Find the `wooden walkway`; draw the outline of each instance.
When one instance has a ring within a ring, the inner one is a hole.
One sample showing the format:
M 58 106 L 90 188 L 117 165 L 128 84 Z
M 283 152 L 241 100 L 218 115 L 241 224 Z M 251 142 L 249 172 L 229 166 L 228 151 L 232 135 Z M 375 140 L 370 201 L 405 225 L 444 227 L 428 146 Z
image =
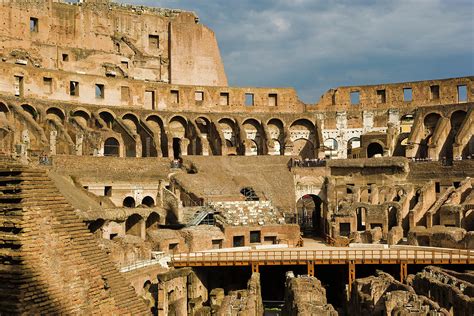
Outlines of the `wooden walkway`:
M 270 265 L 305 265 L 309 263 L 316 264 L 474 264 L 474 250 L 468 250 L 451 249 L 439 248 L 421 248 L 409 247 L 411 248 L 381 249 L 357 249 L 351 248 L 324 250 L 277 250 L 217 252 L 206 252 L 184 253 L 176 254 L 171 257 L 171 264 L 175 267 L 222 266 Z

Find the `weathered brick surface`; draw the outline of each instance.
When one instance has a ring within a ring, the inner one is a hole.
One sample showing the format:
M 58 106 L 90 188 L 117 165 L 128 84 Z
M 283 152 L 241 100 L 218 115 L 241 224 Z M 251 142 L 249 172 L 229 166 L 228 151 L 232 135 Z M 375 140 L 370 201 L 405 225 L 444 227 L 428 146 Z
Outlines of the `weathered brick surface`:
M 44 171 L 31 169 L 5 161 L 0 161 L 0 242 L 1 246 L 0 255 L 0 314 L 147 314 L 147 309 L 143 301 L 138 298 L 133 289 L 121 275 L 104 252 L 99 249 L 97 242 L 51 182 Z

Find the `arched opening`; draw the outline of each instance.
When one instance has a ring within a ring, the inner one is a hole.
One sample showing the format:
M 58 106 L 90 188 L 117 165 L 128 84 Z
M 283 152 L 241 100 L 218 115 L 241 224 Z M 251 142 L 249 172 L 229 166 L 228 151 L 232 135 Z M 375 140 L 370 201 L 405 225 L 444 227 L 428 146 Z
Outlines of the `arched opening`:
M 72 115 L 76 121 L 77 122 L 84 128 L 88 126 L 88 123 L 90 119 L 90 117 L 88 113 L 84 111 L 80 110 L 76 110 Z
M 180 159 L 181 157 L 181 139 L 176 137 L 174 138 L 173 139 L 173 158 L 176 159 Z
M 323 226 L 322 211 L 322 200 L 318 195 L 307 194 L 300 198 L 297 202 L 297 221 L 304 233 L 310 233 L 318 235 L 322 235 L 324 230 Z
M 103 120 L 106 125 L 107 128 L 112 129 L 115 118 L 114 117 L 112 114 L 106 111 L 102 111 L 101 113 L 100 111 L 99 117 Z
M 293 142 L 293 154 L 299 156 L 303 159 L 311 159 L 315 158 L 314 149 L 313 143 L 310 141 L 306 139 L 298 139 Z
M 135 199 L 132 197 L 126 197 L 123 201 L 123 207 L 130 208 L 135 208 L 136 206 Z
M 158 228 L 160 221 L 160 216 L 156 212 L 152 212 L 148 217 L 146 221 L 146 229 L 147 231 L 151 229 L 158 229 Z
M 272 139 L 272 142 L 274 151 L 271 153 L 269 154 L 274 155 L 280 155 L 282 154 L 281 150 L 281 148 L 282 150 L 280 141 L 276 139 Z
M 26 104 L 22 104 L 24 105 L 21 105 L 22 109 L 26 112 L 30 114 L 32 118 L 36 120 L 38 116 L 38 114 L 35 108 L 30 105 Z
M 257 144 L 254 140 L 250 140 L 249 143 L 250 147 L 248 151 L 247 150 L 247 155 L 252 156 L 258 155 L 259 149 L 258 145 Z
M 338 143 L 336 139 L 332 138 L 329 138 L 324 141 L 325 154 L 325 158 L 328 159 L 337 158 L 338 152 Z
M 143 216 L 141 216 L 137 214 L 133 214 L 127 218 L 125 225 L 125 231 L 127 235 L 134 235 L 132 236 L 142 237 L 142 226 L 144 221 L 142 217 Z
M 358 137 L 354 137 L 350 139 L 349 138 L 347 145 L 347 157 L 350 158 L 358 158 L 360 155 L 357 149 L 360 148 L 360 138 Z
M 441 117 L 441 115 L 437 113 L 431 113 L 427 115 L 426 115 L 423 122 L 424 124 L 424 133 L 423 137 L 420 142 L 419 150 L 418 155 L 419 158 L 428 158 L 428 145 L 433 134 L 435 130 L 439 120 Z
M 224 137 L 221 139 L 221 143 L 225 143 L 225 144 L 227 148 L 227 152 L 228 154 L 233 153 L 233 154 L 238 153 L 238 139 L 237 134 L 238 136 L 237 130 L 236 123 L 232 120 L 228 118 L 224 118 L 218 121 L 219 128 L 222 134 L 220 138 Z
M 467 231 L 474 231 L 474 209 L 466 210 L 464 216 L 461 222 L 461 227 L 465 229 Z
M 306 158 L 311 159 L 315 158 L 315 145 L 313 142 L 315 141 L 316 129 L 313 123 L 306 119 L 299 119 L 292 123 L 289 130 L 290 134 L 290 138 L 293 143 L 293 155 L 299 155 L 304 159 Z
M 250 147 L 246 151 L 246 155 L 261 155 L 264 153 L 263 150 L 264 139 L 262 129 L 260 124 L 257 120 L 253 119 L 248 119 L 244 121 L 242 128 L 243 127 L 248 140 L 251 140 Z
M 390 206 L 388 209 L 388 229 L 390 230 L 392 227 L 397 226 L 397 208 L 393 206 Z
M 147 196 L 143 198 L 142 203 L 142 204 L 147 206 L 149 207 L 153 207 L 155 206 L 155 202 L 153 198 L 149 196 Z
M 0 103 L 0 126 L 4 125 L 2 126 L 8 125 L 7 120 L 7 116 L 9 112 L 9 110 L 6 104 L 2 103 Z
M 414 115 L 412 114 L 404 114 L 400 119 L 400 133 L 410 133 L 412 125 L 413 125 L 414 121 Z
M 0 102 L 0 113 L 8 113 L 9 111 L 8 106 L 5 104 Z
M 108 156 L 119 157 L 120 153 L 120 144 L 118 140 L 116 138 L 110 137 L 109 139 L 108 137 L 104 143 L 104 156 Z
M 460 130 L 465 119 L 467 114 L 464 110 L 459 110 L 452 113 L 450 120 L 451 129 L 442 150 L 441 157 L 446 157 L 447 160 L 451 160 L 454 158 L 462 158 L 460 157 L 453 157 L 453 145 L 455 141 L 456 136 Z
M 52 107 L 48 109 L 47 108 L 46 113 L 47 115 L 51 115 L 55 116 L 62 122 L 64 122 L 65 118 L 64 112 L 59 109 L 54 107 Z
M 240 193 L 244 196 L 246 201 L 259 201 L 259 198 L 255 191 L 252 187 L 245 187 L 240 190 Z
M 282 150 L 283 149 L 281 145 L 284 141 L 284 126 L 282 121 L 278 119 L 270 119 L 267 124 L 267 128 L 269 136 L 272 140 L 272 143 L 273 147 L 269 149 L 269 154 L 272 155 L 282 155 L 284 154 Z
M 377 143 L 371 143 L 367 148 L 367 157 L 369 158 L 378 157 L 382 157 L 383 155 L 383 148 L 381 144 Z

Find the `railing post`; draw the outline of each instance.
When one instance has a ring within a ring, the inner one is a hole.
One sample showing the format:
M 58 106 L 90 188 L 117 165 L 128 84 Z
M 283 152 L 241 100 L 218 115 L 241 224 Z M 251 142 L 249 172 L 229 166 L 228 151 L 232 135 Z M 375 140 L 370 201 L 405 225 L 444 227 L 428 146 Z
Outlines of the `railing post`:
M 401 262 L 400 265 L 400 282 L 404 283 L 408 275 L 407 268 L 407 263 L 405 262 Z
M 355 264 L 353 260 L 351 260 L 349 261 L 348 270 L 348 288 L 349 294 L 351 293 L 352 285 L 356 278 L 356 270 Z
M 314 261 L 312 260 L 307 260 L 307 274 L 310 276 L 314 277 Z
M 258 262 L 251 262 L 252 273 L 259 273 L 259 266 Z

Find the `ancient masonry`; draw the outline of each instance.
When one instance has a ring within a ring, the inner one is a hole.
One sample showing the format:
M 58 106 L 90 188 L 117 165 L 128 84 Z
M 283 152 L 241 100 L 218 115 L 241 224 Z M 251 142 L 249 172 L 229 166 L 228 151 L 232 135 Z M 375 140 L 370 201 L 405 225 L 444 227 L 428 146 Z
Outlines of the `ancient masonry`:
M 390 315 L 472 315 L 474 311 L 474 277 L 470 266 L 474 261 L 474 76 L 424 81 L 332 88 L 310 105 L 301 101 L 293 88 L 229 87 L 215 34 L 193 12 L 119 4 L 104 0 L 0 0 L 0 314 L 53 314 L 258 315 L 277 311 L 287 315 Z

